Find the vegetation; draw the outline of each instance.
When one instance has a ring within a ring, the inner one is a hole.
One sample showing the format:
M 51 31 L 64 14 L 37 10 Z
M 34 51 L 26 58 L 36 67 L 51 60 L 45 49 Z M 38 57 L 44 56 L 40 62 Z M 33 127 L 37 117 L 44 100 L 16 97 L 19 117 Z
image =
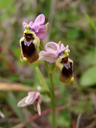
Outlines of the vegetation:
M 9 128 L 14 126 L 14 128 L 21 128 L 23 123 L 25 122 L 25 127 L 32 128 L 30 127 L 37 128 L 52 128 L 51 113 L 50 107 L 51 107 L 49 98 L 44 91 L 41 93 L 45 96 L 41 99 L 43 100 L 41 104 L 42 108 L 42 112 L 45 111 L 45 113 L 39 118 L 34 111 L 32 105 L 21 109 L 17 108 L 17 103 L 24 97 L 27 95 L 28 91 L 33 90 L 37 90 L 41 87 L 42 83 L 40 81 L 36 71 L 39 70 L 35 67 L 39 67 L 40 71 L 41 71 L 45 81 L 50 87 L 50 84 L 47 72 L 45 63 L 42 61 L 38 61 L 32 64 L 28 64 L 28 62 L 20 62 L 20 51 L 19 40 L 23 36 L 23 32 L 22 21 L 29 23 L 30 20 L 34 20 L 36 16 L 40 14 L 44 14 L 46 18 L 46 23 L 49 22 L 49 27 L 47 36 L 44 42 L 46 43 L 49 41 L 59 42 L 60 40 L 65 46 L 69 44 L 70 53 L 70 57 L 74 62 L 73 68 L 74 78 L 75 79 L 72 85 L 66 86 L 59 82 L 57 68 L 54 69 L 54 76 L 53 80 L 55 89 L 55 102 L 57 107 L 56 116 L 57 128 L 76 128 L 77 119 L 78 117 L 78 122 L 79 126 L 77 128 L 90 128 L 87 126 L 91 125 L 91 128 L 96 127 L 96 113 L 95 115 L 96 107 L 96 25 L 95 27 L 96 19 L 96 0 L 83 0 L 79 1 L 75 0 L 31 0 L 27 1 L 23 0 L 19 1 L 20 0 L 7 0 L 9 1 L 0 0 L 0 110 L 5 114 L 5 119 L 0 119 L 0 125 L 4 128 Z M 51 66 L 52 70 L 54 65 Z M 29 120 L 31 117 L 31 121 Z M 19 126 L 15 125 L 19 124 Z M 14 86 L 14 88 L 11 87 Z

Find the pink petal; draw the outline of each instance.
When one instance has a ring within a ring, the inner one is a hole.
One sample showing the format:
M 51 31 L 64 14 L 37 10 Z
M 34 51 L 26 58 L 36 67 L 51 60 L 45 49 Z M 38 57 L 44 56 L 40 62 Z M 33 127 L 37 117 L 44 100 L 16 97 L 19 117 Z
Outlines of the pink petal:
M 30 21 L 29 24 L 30 27 L 32 27 L 33 23 L 33 21 Z
M 61 50 L 64 50 L 65 48 L 65 47 L 62 42 L 61 46 Z
M 34 92 L 28 92 L 28 95 L 32 94 Z
M 45 46 L 45 50 L 51 52 L 59 50 L 60 48 L 58 44 L 54 42 L 48 42 Z
M 0 117 L 5 118 L 4 114 L 0 111 Z M 38 112 L 38 114 L 39 114 L 39 113 Z
M 32 25 L 31 29 L 32 27 L 32 31 L 33 29 L 35 33 L 39 31 L 40 25 Z
M 66 49 L 69 49 L 69 46 L 67 44 Z
M 45 16 L 42 14 L 41 14 L 37 16 L 35 20 L 33 25 L 35 26 L 36 24 L 43 25 L 45 21 Z
M 38 37 L 40 40 L 44 40 L 46 36 L 47 32 L 46 30 L 46 26 L 44 25 L 43 25 L 39 27 L 38 32 L 35 32 Z
M 36 91 L 32 92 L 29 92 L 27 97 L 25 101 L 27 104 L 32 104 L 37 100 L 38 100 L 38 102 L 41 97 L 41 96 L 39 92 L 34 92 Z
M 28 24 L 25 22 L 23 22 L 22 26 L 23 24 L 23 27 Z
M 25 103 L 29 104 L 33 104 L 35 101 L 37 97 L 35 96 L 36 94 L 37 93 L 34 92 L 30 93 L 27 97 L 25 101 Z
M 36 96 L 40 95 L 40 93 L 35 91 L 31 92 L 28 92 L 28 95 L 35 94 L 36 94 Z
M 62 42 L 61 47 L 61 51 L 68 49 L 69 49 L 68 45 L 65 47 Z
M 44 60 L 49 62 L 52 63 L 56 62 L 58 54 L 57 52 L 53 52 L 55 53 L 51 52 L 41 51 L 39 54 L 39 60 Z

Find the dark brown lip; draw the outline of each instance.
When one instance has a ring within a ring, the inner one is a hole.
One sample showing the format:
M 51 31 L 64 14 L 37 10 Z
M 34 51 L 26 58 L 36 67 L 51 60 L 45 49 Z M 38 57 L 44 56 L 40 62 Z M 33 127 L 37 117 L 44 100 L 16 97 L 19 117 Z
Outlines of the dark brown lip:
M 32 56 L 35 51 L 35 47 L 32 40 L 29 41 L 31 42 L 27 42 L 26 40 L 26 38 L 23 42 L 22 40 L 22 48 L 24 56 L 25 57 L 27 58 L 28 57 Z M 31 44 L 27 44 L 29 43 L 30 43 Z M 25 40 L 26 42 L 24 42 Z
M 63 66 L 62 73 L 63 75 L 67 77 L 71 77 L 72 75 L 72 62 L 70 62 L 68 61 L 68 57 L 64 57 L 66 58 L 63 58 L 61 62 Z

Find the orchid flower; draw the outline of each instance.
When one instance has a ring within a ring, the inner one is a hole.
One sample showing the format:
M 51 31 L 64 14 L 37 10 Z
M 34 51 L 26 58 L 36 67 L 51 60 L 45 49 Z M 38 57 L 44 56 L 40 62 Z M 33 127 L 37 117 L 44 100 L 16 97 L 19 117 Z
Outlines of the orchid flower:
M 56 61 L 62 53 L 64 53 L 65 50 L 68 50 L 68 45 L 65 47 L 62 42 L 61 46 L 58 44 L 54 42 L 48 42 L 45 46 L 45 50 L 44 50 L 39 53 L 39 60 L 44 60 L 51 63 L 57 62 Z
M 41 107 L 40 109 L 41 96 L 39 92 L 34 92 L 36 91 L 32 92 L 29 92 L 27 96 L 25 97 L 20 101 L 19 100 L 18 107 L 25 107 L 25 106 L 33 104 L 35 108 L 38 112 L 39 115 L 41 115 Z
M 40 44 L 40 40 L 46 39 L 45 38 L 47 33 L 46 26 L 47 25 L 43 25 L 45 21 L 45 16 L 43 14 L 39 14 L 41 15 L 37 16 L 34 22 L 32 21 L 28 22 L 30 23 L 28 24 L 24 22 L 23 23 L 23 27 L 25 28 L 24 35 L 20 40 L 21 56 L 21 61 L 29 61 L 27 62 L 32 63 L 38 60 L 39 57 L 38 50 Z
M 38 50 L 40 42 L 39 38 L 35 35 L 37 34 L 33 34 L 35 33 L 31 31 L 29 27 L 30 26 L 27 26 L 25 31 L 24 32 L 24 38 L 23 36 L 20 40 L 21 55 L 21 61 L 25 61 L 26 60 L 30 63 L 32 63 L 38 60 L 39 57 Z
M 66 48 L 63 44 L 62 42 L 61 45 L 58 44 L 54 42 L 48 42 L 45 46 L 45 50 L 41 51 L 39 55 L 39 60 L 44 60 L 51 63 L 55 63 L 57 68 L 58 68 L 60 72 L 59 75 L 59 80 L 63 83 L 67 85 L 71 84 L 72 81 L 74 81 L 73 73 L 72 72 L 73 66 L 73 62 L 69 57 L 69 53 L 70 51 L 67 44 Z
M 30 28 L 36 35 L 40 40 L 44 40 L 46 36 L 47 32 L 46 27 L 46 25 L 43 25 L 45 21 L 45 16 L 42 14 L 41 14 L 37 16 L 34 22 L 32 21 L 28 22 L 30 23 L 28 24 L 24 22 L 23 23 L 23 27 L 26 27 L 24 26 L 29 25 Z

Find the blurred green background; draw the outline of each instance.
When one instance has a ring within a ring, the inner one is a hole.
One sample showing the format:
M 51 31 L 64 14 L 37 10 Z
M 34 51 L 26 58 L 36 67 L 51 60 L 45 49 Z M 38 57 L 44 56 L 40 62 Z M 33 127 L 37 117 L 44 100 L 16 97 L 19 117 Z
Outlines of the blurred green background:
M 96 57 L 96 33 L 90 24 L 84 13 L 84 11 L 89 15 L 94 24 L 96 23 L 96 0 L 27 0 L 29 1 L 23 0 L 0 0 L 0 91 L 0 108 L 7 118 L 3 119 L 0 119 L 0 125 L 4 128 L 9 128 L 15 126 L 23 121 L 28 119 L 34 115 L 34 109 L 32 105 L 22 109 L 19 109 L 17 106 L 18 101 L 22 98 L 27 95 L 27 91 L 13 91 L 8 90 L 9 86 L 7 84 L 11 83 L 12 84 L 17 83 L 22 84 L 29 87 L 33 87 L 35 91 L 41 85 L 36 72 L 37 65 L 44 76 L 44 78 L 49 85 L 49 81 L 47 71 L 45 67 L 45 63 L 41 61 L 37 61 L 37 62 L 33 64 L 29 64 L 26 62 L 20 62 L 20 50 L 19 41 L 23 34 L 23 30 L 22 22 L 26 22 L 29 23 L 29 21 L 34 20 L 36 16 L 42 13 L 45 15 L 46 19 L 45 23 L 49 22 L 49 27 L 47 36 L 44 42 L 53 41 L 58 43 L 59 41 L 63 42 L 65 46 L 69 44 L 70 53 L 70 57 L 74 62 L 73 68 L 75 81 L 72 85 L 66 86 L 59 82 L 58 77 L 59 73 L 57 69 L 54 70 L 53 77 L 55 88 L 56 106 L 66 105 L 71 102 L 75 103 L 62 111 L 57 113 L 57 124 L 58 128 L 76 128 L 76 121 L 79 114 L 85 113 L 86 119 L 83 120 L 84 124 L 81 126 L 86 126 L 86 120 L 87 120 L 87 123 L 95 119 L 96 117 Z M 38 120 L 33 122 L 29 125 L 26 126 L 30 128 L 38 128 L 51 128 L 51 113 L 44 116 Z M 50 99 L 44 94 L 43 101 L 41 104 L 42 111 L 50 107 Z M 6 89 L 2 89 L 3 85 L 2 83 L 6 84 Z

